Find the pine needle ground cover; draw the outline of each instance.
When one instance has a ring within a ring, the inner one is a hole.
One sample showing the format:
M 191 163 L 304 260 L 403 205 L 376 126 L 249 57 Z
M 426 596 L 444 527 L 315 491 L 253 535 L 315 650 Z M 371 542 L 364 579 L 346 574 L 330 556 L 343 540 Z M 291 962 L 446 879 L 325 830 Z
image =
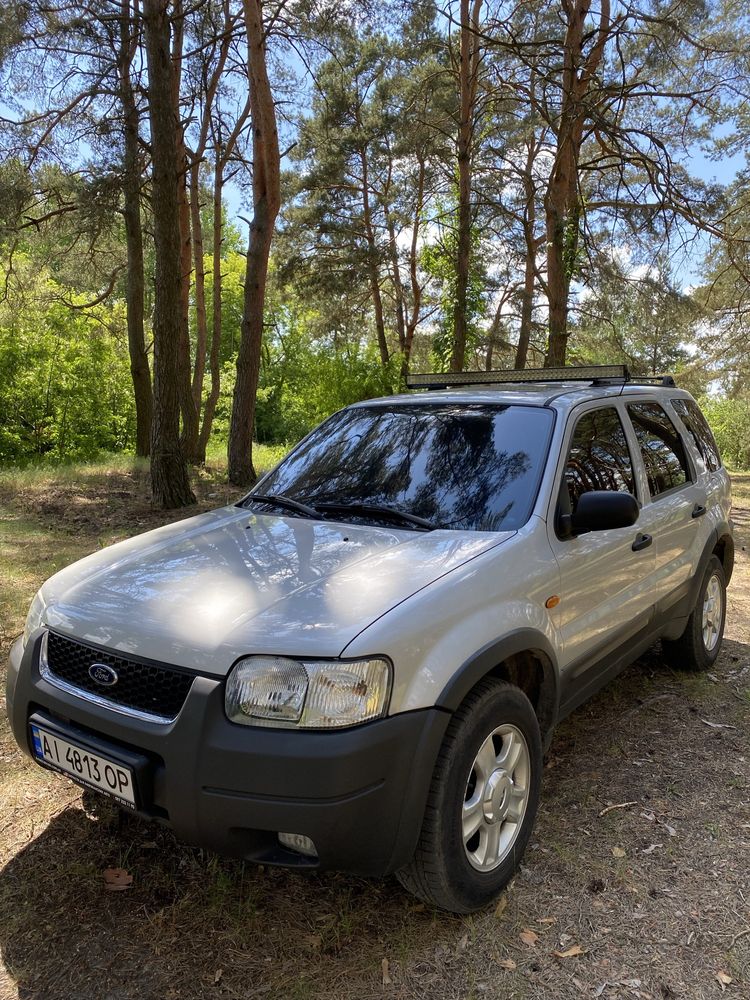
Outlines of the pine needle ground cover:
M 750 561 L 750 476 L 734 477 L 737 566 L 729 594 L 729 615 L 724 649 L 714 671 L 704 676 L 678 676 L 661 663 L 658 645 L 559 728 L 546 763 L 543 800 L 534 838 L 521 871 L 496 908 L 465 919 L 432 912 L 405 894 L 394 880 L 370 881 L 337 874 L 304 876 L 223 859 L 178 843 L 168 831 L 126 818 L 19 755 L 0 710 L 0 1000 L 154 1000 L 223 997 L 466 1000 L 470 998 L 683 998 L 744 997 L 750 992 L 750 917 L 746 875 L 750 858 Z M 55 570 L 104 544 L 194 511 L 168 515 L 150 508 L 146 467 L 123 460 L 94 466 L 0 474 L 0 650 L 3 662 L 36 588 Z M 227 486 L 221 468 L 203 473 L 194 481 L 199 511 L 233 501 L 241 492 Z

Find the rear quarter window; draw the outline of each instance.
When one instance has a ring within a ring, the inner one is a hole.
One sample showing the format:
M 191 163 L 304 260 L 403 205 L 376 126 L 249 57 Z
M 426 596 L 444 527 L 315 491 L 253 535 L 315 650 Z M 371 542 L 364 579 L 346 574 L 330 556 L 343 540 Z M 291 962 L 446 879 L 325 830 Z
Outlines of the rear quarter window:
M 713 472 L 718 470 L 721 466 L 721 459 L 718 447 L 709 425 L 698 405 L 694 400 L 681 398 L 671 400 L 672 405 L 690 434 L 709 471 Z

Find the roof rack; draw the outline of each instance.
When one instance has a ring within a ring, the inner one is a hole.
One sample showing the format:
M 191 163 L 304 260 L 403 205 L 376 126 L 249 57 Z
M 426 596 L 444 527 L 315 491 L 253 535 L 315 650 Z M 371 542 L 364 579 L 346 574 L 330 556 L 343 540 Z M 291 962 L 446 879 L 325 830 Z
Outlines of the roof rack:
M 636 383 L 654 384 L 672 387 L 676 384 L 672 376 L 646 377 L 632 377 L 626 365 L 595 365 L 583 367 L 532 368 L 517 370 L 502 370 L 436 373 L 419 373 L 407 375 L 406 386 L 411 389 L 440 389 L 479 385 L 584 381 L 594 385 Z

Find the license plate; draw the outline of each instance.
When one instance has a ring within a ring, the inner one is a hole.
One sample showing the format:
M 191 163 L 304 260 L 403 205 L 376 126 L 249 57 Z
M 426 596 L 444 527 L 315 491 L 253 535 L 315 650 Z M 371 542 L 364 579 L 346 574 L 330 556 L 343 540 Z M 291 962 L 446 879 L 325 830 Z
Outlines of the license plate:
M 122 804 L 135 810 L 135 787 L 133 770 L 129 767 L 62 738 L 36 725 L 31 725 L 34 754 L 37 759 L 88 787 L 104 792 L 114 797 Z

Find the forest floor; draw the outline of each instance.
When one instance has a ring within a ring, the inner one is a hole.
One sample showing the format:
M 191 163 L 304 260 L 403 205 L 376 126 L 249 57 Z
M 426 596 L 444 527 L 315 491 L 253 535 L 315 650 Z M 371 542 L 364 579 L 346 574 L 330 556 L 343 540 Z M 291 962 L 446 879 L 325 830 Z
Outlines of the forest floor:
M 0 703 L 0 1000 L 187 1000 L 233 998 L 364 1000 L 371 998 L 504 998 L 646 998 L 661 1000 L 750 997 L 750 561 L 750 475 L 734 479 L 737 557 L 724 650 L 712 673 L 698 677 L 675 674 L 661 662 L 657 646 L 558 729 L 546 763 L 542 806 L 524 865 L 496 907 L 467 918 L 444 915 L 414 901 L 393 878 L 373 881 L 336 874 L 305 876 L 224 859 L 180 844 L 165 830 L 118 818 L 116 811 L 86 812 L 77 787 L 38 768 L 16 750 Z M 149 509 L 145 469 L 124 464 L 0 478 L 0 683 L 6 655 L 36 588 L 56 569 L 98 547 L 175 517 Z M 236 494 L 208 472 L 197 483 L 201 510 L 229 502 Z M 128 891 L 107 892 L 102 873 L 108 867 L 125 867 L 134 878 Z

